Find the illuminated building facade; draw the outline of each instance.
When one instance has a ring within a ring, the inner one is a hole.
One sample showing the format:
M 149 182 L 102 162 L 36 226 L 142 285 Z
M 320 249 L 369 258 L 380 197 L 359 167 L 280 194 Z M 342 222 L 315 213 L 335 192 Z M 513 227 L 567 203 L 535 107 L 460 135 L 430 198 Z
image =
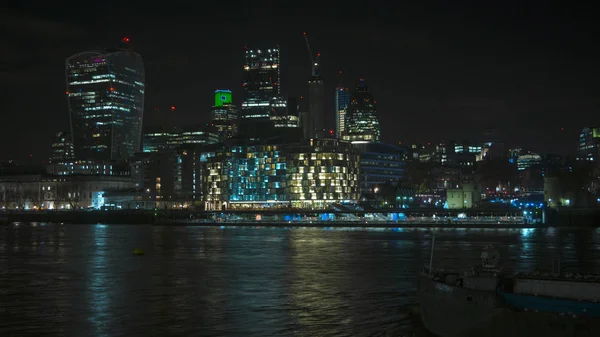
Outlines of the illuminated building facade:
M 540 155 L 535 153 L 529 153 L 518 156 L 517 161 L 517 167 L 519 171 L 525 170 L 530 167 L 541 163 L 542 159 Z
M 127 163 L 120 161 L 112 161 L 108 160 L 104 161 L 92 160 L 72 160 L 68 161 L 54 162 L 48 166 L 47 171 L 48 173 L 61 176 L 66 175 L 95 175 L 118 176 L 130 176 L 130 167 Z
M 332 203 L 357 200 L 359 196 L 358 176 L 359 172 L 359 153 L 347 143 L 342 143 L 334 139 L 315 139 L 298 144 L 276 145 L 259 144 L 251 145 L 228 145 L 201 158 L 202 185 L 204 205 L 207 210 L 218 210 L 232 208 L 249 208 L 296 207 L 323 208 Z
M 287 204 L 285 193 L 287 164 L 281 145 L 235 145 L 225 147 L 213 156 L 206 158 L 203 171 L 203 185 L 205 205 L 206 209 L 247 208 L 252 208 L 258 205 L 266 205 Z
M 580 134 L 579 140 L 578 151 L 578 160 L 589 161 L 597 161 L 600 154 L 600 127 L 585 127 Z
M 362 194 L 371 194 L 376 187 L 386 184 L 396 185 L 406 177 L 406 164 L 404 159 L 406 155 L 406 151 L 398 146 L 380 143 L 356 143 L 352 145 L 360 152 L 360 169 L 359 180 L 360 190 Z
M 297 115 L 289 112 L 288 105 L 288 101 L 281 98 L 275 98 L 271 100 L 271 105 L 270 118 L 275 128 L 299 128 L 299 119 Z
M 70 161 L 74 158 L 74 152 L 70 134 L 67 132 L 59 132 L 52 143 L 52 155 L 51 153 L 50 163 Z
M 228 139 L 237 134 L 237 123 L 238 115 L 236 106 L 232 102 L 232 94 L 230 90 L 216 90 L 214 94 L 214 104 L 211 110 L 211 123 L 215 128 L 219 136 L 220 140 Z
M 187 202 L 200 199 L 202 182 L 201 175 L 201 166 L 199 161 L 200 153 L 200 147 L 196 146 L 184 146 L 175 151 L 174 156 L 175 160 L 173 186 L 173 194 L 180 203 L 181 207 L 187 206 Z
M 465 141 L 461 142 L 454 142 L 454 146 L 453 153 L 463 153 L 480 154 L 482 151 L 482 146 L 480 145 L 475 145 Z M 447 151 L 451 153 L 453 152 L 449 151 Z
M 156 130 L 151 130 L 143 134 L 143 152 L 147 153 L 160 152 L 167 151 L 172 149 L 177 146 L 178 133 L 174 131 L 174 130 L 170 132 L 158 129 Z
M 336 138 L 341 139 L 345 130 L 345 124 L 346 112 L 348 105 L 350 101 L 350 94 L 349 89 L 341 85 L 335 88 L 335 106 Z
M 198 145 L 207 144 L 213 144 L 219 142 L 219 135 L 214 132 L 208 131 L 204 128 L 198 128 L 189 130 L 168 132 L 161 130 L 154 130 L 143 134 L 143 152 L 149 153 L 158 152 L 169 151 L 183 145 L 190 145 L 194 144 Z
M 92 159 L 99 160 L 121 160 L 129 158 L 135 153 L 140 151 L 144 105 L 144 89 L 145 77 L 143 61 L 139 54 L 124 49 L 115 51 L 103 52 L 85 52 L 73 55 L 66 60 L 66 70 L 67 92 L 71 124 L 71 132 L 75 157 L 84 160 Z
M 244 76 L 244 81 L 243 85 L 245 92 L 245 96 L 242 105 L 242 109 L 241 118 L 248 119 L 269 119 L 270 115 L 271 100 L 279 96 L 280 92 L 279 84 L 280 82 L 280 69 L 279 65 L 280 61 L 279 47 L 275 47 L 270 49 L 246 49 L 245 53 Z
M 288 180 L 286 190 L 287 197 L 293 207 L 306 208 L 325 208 L 328 204 L 349 201 L 355 202 L 359 197 L 359 154 L 350 144 L 334 139 L 312 139 L 303 143 L 288 147 Z
M 93 208 L 100 209 L 104 206 L 104 195 L 108 192 L 132 189 L 134 185 L 130 177 L 78 175 L 56 177 L 37 174 L 25 174 L 27 175 L 5 176 L 0 177 L 0 209 L 39 210 L 68 210 Z
M 211 144 L 218 143 L 219 139 L 218 135 L 211 131 L 194 129 L 186 130 L 180 132 L 177 136 L 176 140 L 178 145 L 186 145 L 197 144 L 195 145 Z
M 380 142 L 380 126 L 378 116 L 377 118 L 376 104 L 375 100 L 364 80 L 365 79 L 361 79 L 355 91 L 352 95 L 347 109 L 346 116 L 345 131 L 342 139 L 353 142 Z

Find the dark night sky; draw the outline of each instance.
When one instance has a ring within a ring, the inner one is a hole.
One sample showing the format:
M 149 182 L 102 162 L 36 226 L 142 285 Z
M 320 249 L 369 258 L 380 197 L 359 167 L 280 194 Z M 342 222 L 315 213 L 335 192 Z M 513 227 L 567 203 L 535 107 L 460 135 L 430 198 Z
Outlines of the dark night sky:
M 282 56 L 282 94 L 293 96 L 306 95 L 310 61 L 301 33 L 307 31 L 313 50 L 322 52 L 322 66 L 328 94 L 326 110 L 333 124 L 333 89 L 338 81 L 337 71 L 342 69 L 344 83 L 353 88 L 360 77 L 365 77 L 377 100 L 383 140 L 387 142 L 421 142 L 460 139 L 480 140 L 485 129 L 494 129 L 510 145 L 518 144 L 542 152 L 568 153 L 574 151 L 578 133 L 583 126 L 598 123 L 600 102 L 598 28 L 592 8 L 554 7 L 548 2 L 476 1 L 416 1 L 412 2 L 372 1 L 227 1 L 211 3 L 170 1 L 155 7 L 129 7 L 120 4 L 126 2 L 105 0 L 98 3 L 95 8 L 71 6 L 53 9 L 48 2 L 16 1 L 11 9 L 0 9 L 0 108 L 2 112 L 0 159 L 26 159 L 31 153 L 38 162 L 50 154 L 49 142 L 57 131 L 70 129 L 65 93 L 64 59 L 72 54 L 90 49 L 115 46 L 121 37 L 130 37 L 133 48 L 144 57 L 146 68 L 146 124 L 156 124 L 153 107 L 177 106 L 175 119 L 180 125 L 206 122 L 214 88 L 232 88 L 236 104 L 241 100 L 243 49 L 245 45 L 259 47 L 280 44 Z

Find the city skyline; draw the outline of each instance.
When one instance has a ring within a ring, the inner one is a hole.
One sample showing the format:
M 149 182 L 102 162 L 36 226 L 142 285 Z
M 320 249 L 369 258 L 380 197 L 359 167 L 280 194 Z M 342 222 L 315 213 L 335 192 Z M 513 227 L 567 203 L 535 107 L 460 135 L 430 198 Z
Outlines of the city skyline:
M 70 55 L 92 49 L 96 46 L 111 47 L 123 36 L 130 36 L 132 46 L 146 62 L 147 87 L 145 116 L 156 106 L 177 105 L 177 122 L 191 124 L 207 123 L 214 89 L 231 88 L 235 97 L 242 98 L 243 49 L 245 45 L 279 45 L 281 49 L 281 96 L 307 96 L 306 78 L 311 74 L 302 32 L 310 34 L 313 51 L 322 53 L 321 61 L 325 82 L 326 127 L 334 126 L 334 89 L 338 82 L 337 72 L 343 69 L 345 86 L 354 87 L 359 78 L 365 77 L 378 101 L 378 113 L 382 127 L 382 141 L 390 143 L 401 141 L 412 143 L 453 139 L 481 139 L 485 129 L 496 128 L 505 142 L 540 152 L 575 153 L 581 128 L 597 124 L 595 114 L 600 103 L 593 94 L 596 84 L 591 82 L 599 68 L 590 62 L 596 54 L 582 43 L 593 30 L 587 30 L 585 17 L 580 17 L 579 26 L 553 26 L 548 37 L 540 35 L 534 25 L 562 20 L 550 8 L 544 7 L 545 18 L 524 12 L 521 18 L 508 7 L 503 7 L 506 18 L 490 13 L 489 8 L 453 9 L 475 22 L 457 24 L 444 33 L 438 29 L 453 19 L 447 14 L 425 13 L 426 7 L 403 5 L 405 12 L 420 18 L 439 19 L 432 29 L 421 26 L 415 18 L 395 26 L 377 6 L 365 19 L 364 29 L 341 38 L 322 19 L 332 13 L 326 9 L 319 15 L 299 10 L 293 18 L 281 8 L 270 9 L 271 13 L 281 16 L 281 26 L 274 30 L 266 24 L 257 23 L 265 13 L 243 6 L 234 10 L 224 23 L 230 26 L 222 32 L 229 42 L 225 45 L 212 43 L 219 37 L 206 31 L 197 36 L 202 48 L 186 42 L 191 36 L 184 28 L 197 32 L 204 27 L 185 20 L 183 13 L 166 13 L 159 32 L 137 27 L 161 17 L 156 9 L 148 10 L 148 17 L 133 17 L 130 23 L 119 22 L 124 14 L 117 11 L 105 19 L 110 25 L 98 20 L 77 21 L 74 9 L 31 12 L 22 10 L 5 11 L 6 20 L 14 29 L 5 49 L 6 60 L 0 83 L 6 96 L 1 106 L 7 119 L 2 135 L 4 141 L 17 141 L 22 146 L 1 151 L 0 159 L 25 159 L 31 153 L 36 160 L 47 160 L 50 150 L 37 144 L 47 144 L 57 132 L 68 130 L 68 108 L 64 93 L 64 60 Z M 361 13 L 352 13 L 340 26 L 348 29 Z M 442 38 L 455 31 L 465 32 L 456 43 Z M 399 33 L 402 27 L 416 28 L 414 35 Z M 255 14 L 254 21 L 238 20 L 248 14 Z M 523 45 L 529 37 L 537 39 L 529 46 Z M 177 21 L 181 24 L 171 27 L 165 23 Z M 468 33 L 469 28 L 478 28 L 479 33 Z M 491 24 L 483 24 L 484 18 L 493 19 Z M 249 29 L 240 32 L 234 28 L 245 26 Z M 353 40 L 366 42 L 356 47 Z M 509 25 L 502 29 L 493 23 Z M 401 13 L 399 5 L 392 12 Z M 434 57 L 432 51 L 442 53 Z M 484 39 L 487 34 L 494 39 Z

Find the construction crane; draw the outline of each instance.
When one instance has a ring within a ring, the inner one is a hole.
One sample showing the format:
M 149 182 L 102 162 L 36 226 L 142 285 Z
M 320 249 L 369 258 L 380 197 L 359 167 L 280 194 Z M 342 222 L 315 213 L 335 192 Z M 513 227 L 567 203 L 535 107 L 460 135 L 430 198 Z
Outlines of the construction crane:
M 303 33 L 303 34 L 308 50 L 311 63 L 311 70 L 312 76 L 316 76 L 320 74 L 318 70 L 319 66 L 320 53 L 317 53 L 316 59 L 313 55 L 313 53 L 310 46 L 306 32 Z

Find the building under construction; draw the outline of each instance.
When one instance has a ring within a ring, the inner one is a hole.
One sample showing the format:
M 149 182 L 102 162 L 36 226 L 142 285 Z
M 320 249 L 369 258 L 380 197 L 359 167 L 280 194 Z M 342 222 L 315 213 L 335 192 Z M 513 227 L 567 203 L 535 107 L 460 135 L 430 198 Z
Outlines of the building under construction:
M 307 45 L 311 63 L 311 75 L 308 80 L 309 92 L 309 109 L 303 124 L 305 139 L 317 138 L 322 138 L 325 136 L 324 109 L 324 83 L 319 71 L 319 65 L 320 53 L 318 53 L 315 58 L 311 48 L 306 33 L 303 33 Z

